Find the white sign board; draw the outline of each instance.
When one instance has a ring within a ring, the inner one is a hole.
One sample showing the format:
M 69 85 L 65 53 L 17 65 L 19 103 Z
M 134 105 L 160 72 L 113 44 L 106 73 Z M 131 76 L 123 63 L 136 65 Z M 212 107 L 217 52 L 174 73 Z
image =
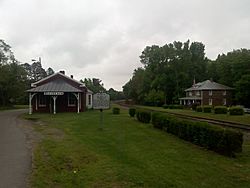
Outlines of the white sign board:
M 44 92 L 44 95 L 56 95 L 54 96 L 60 95 L 64 95 L 64 92 L 55 92 L 51 91 L 53 92 Z
M 93 108 L 96 109 L 109 109 L 110 107 L 110 96 L 108 94 L 104 93 L 97 93 L 93 95 Z

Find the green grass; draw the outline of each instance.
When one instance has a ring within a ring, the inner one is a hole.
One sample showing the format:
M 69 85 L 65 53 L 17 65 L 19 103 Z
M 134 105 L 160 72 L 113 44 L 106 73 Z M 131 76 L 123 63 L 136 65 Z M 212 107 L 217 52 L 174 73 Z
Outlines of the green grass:
M 24 109 L 28 108 L 28 105 L 16 105 L 12 106 L 0 106 L 0 111 L 8 110 L 19 109 Z
M 40 132 L 43 136 L 41 143 L 36 147 L 33 160 L 34 164 L 31 180 L 32 187 L 112 187 L 184 187 L 182 188 L 195 187 L 229 187 L 249 187 L 250 183 L 250 141 L 244 142 L 243 153 L 234 158 L 228 158 L 207 150 L 201 148 L 179 139 L 162 131 L 153 128 L 152 125 L 147 125 L 140 123 L 133 118 L 130 118 L 127 110 L 121 110 L 121 114 L 117 115 L 113 115 L 111 110 L 104 111 L 104 129 L 100 131 L 99 122 L 99 111 L 89 111 L 81 114 L 69 113 L 59 113 L 55 115 L 45 114 L 33 114 L 32 118 L 44 123 L 38 123 L 34 126 L 36 131 Z M 26 119 L 31 116 L 25 115 Z
M 164 112 L 170 112 L 178 114 L 194 116 L 195 117 L 201 117 L 208 118 L 216 120 L 221 120 L 231 122 L 241 123 L 246 124 L 250 126 L 250 114 L 238 115 L 220 114 L 209 113 L 197 112 L 192 110 L 184 109 L 164 109 L 161 107 L 155 107 L 143 106 L 139 106 L 137 107 L 148 109 Z

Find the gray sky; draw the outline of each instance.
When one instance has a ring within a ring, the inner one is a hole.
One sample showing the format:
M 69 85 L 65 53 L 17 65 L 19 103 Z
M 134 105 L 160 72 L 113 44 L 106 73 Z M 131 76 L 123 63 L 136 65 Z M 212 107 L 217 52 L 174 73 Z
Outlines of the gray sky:
M 133 70 L 141 65 L 139 61 L 139 57 L 145 46 L 154 44 L 161 45 L 175 41 L 180 41 L 185 42 L 186 40 L 203 42 L 206 47 L 206 54 L 210 59 L 215 59 L 218 54 L 225 53 L 234 49 L 245 48 L 250 48 L 250 0 L 244 0 L 132 0 L 21 0 L 0 0 L 0 39 L 4 39 L 6 43 L 10 44 L 17 59 L 22 62 L 31 63 L 31 59 L 41 57 L 44 68 L 52 67 L 56 72 L 60 70 L 65 70 L 67 75 L 73 74 L 77 80 L 87 77 L 91 78 L 96 77 L 102 79 L 107 89 L 111 87 L 121 91 L 123 85 L 131 78 Z

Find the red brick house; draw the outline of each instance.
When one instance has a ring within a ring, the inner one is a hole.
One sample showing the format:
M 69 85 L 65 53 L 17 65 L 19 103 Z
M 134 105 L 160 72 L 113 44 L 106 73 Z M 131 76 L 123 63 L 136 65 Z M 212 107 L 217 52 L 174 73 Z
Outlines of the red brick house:
M 186 94 L 186 97 L 180 98 L 180 104 L 183 105 L 190 105 L 194 104 L 203 105 L 211 105 L 215 106 L 219 105 L 230 106 L 232 103 L 232 92 L 233 88 L 220 84 L 210 80 L 205 80 L 207 81 L 197 83 L 196 85 L 194 82 L 193 86 L 185 90 Z
M 59 112 L 78 112 L 76 113 L 82 112 L 86 110 L 86 108 L 92 108 L 92 93 L 85 85 L 85 84 L 73 79 L 73 76 L 70 77 L 66 76 L 64 70 L 54 74 L 47 77 L 36 82 L 31 84 L 32 89 L 26 90 L 29 94 L 29 114 L 32 114 L 32 112 L 45 112 L 57 114 L 55 113 Z

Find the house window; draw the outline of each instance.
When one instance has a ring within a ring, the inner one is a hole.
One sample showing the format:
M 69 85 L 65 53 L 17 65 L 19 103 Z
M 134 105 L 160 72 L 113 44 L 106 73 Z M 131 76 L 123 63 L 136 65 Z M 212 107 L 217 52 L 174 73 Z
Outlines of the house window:
M 46 107 L 46 96 L 40 95 L 39 95 L 39 105 L 38 103 L 39 107 Z
M 212 90 L 209 90 L 209 96 L 212 96 Z
M 88 105 L 91 105 L 91 95 L 88 95 Z
M 71 93 L 69 93 L 68 96 L 68 106 L 76 106 L 76 97 Z
M 196 96 L 200 96 L 200 91 L 196 91 Z
M 212 99 L 210 97 L 209 101 L 209 105 L 212 105 Z
M 223 96 L 226 96 L 226 89 L 223 93 Z
M 223 105 L 227 105 L 227 102 L 225 97 L 223 100 Z
M 189 96 L 192 96 L 192 91 L 190 91 L 189 94 Z

